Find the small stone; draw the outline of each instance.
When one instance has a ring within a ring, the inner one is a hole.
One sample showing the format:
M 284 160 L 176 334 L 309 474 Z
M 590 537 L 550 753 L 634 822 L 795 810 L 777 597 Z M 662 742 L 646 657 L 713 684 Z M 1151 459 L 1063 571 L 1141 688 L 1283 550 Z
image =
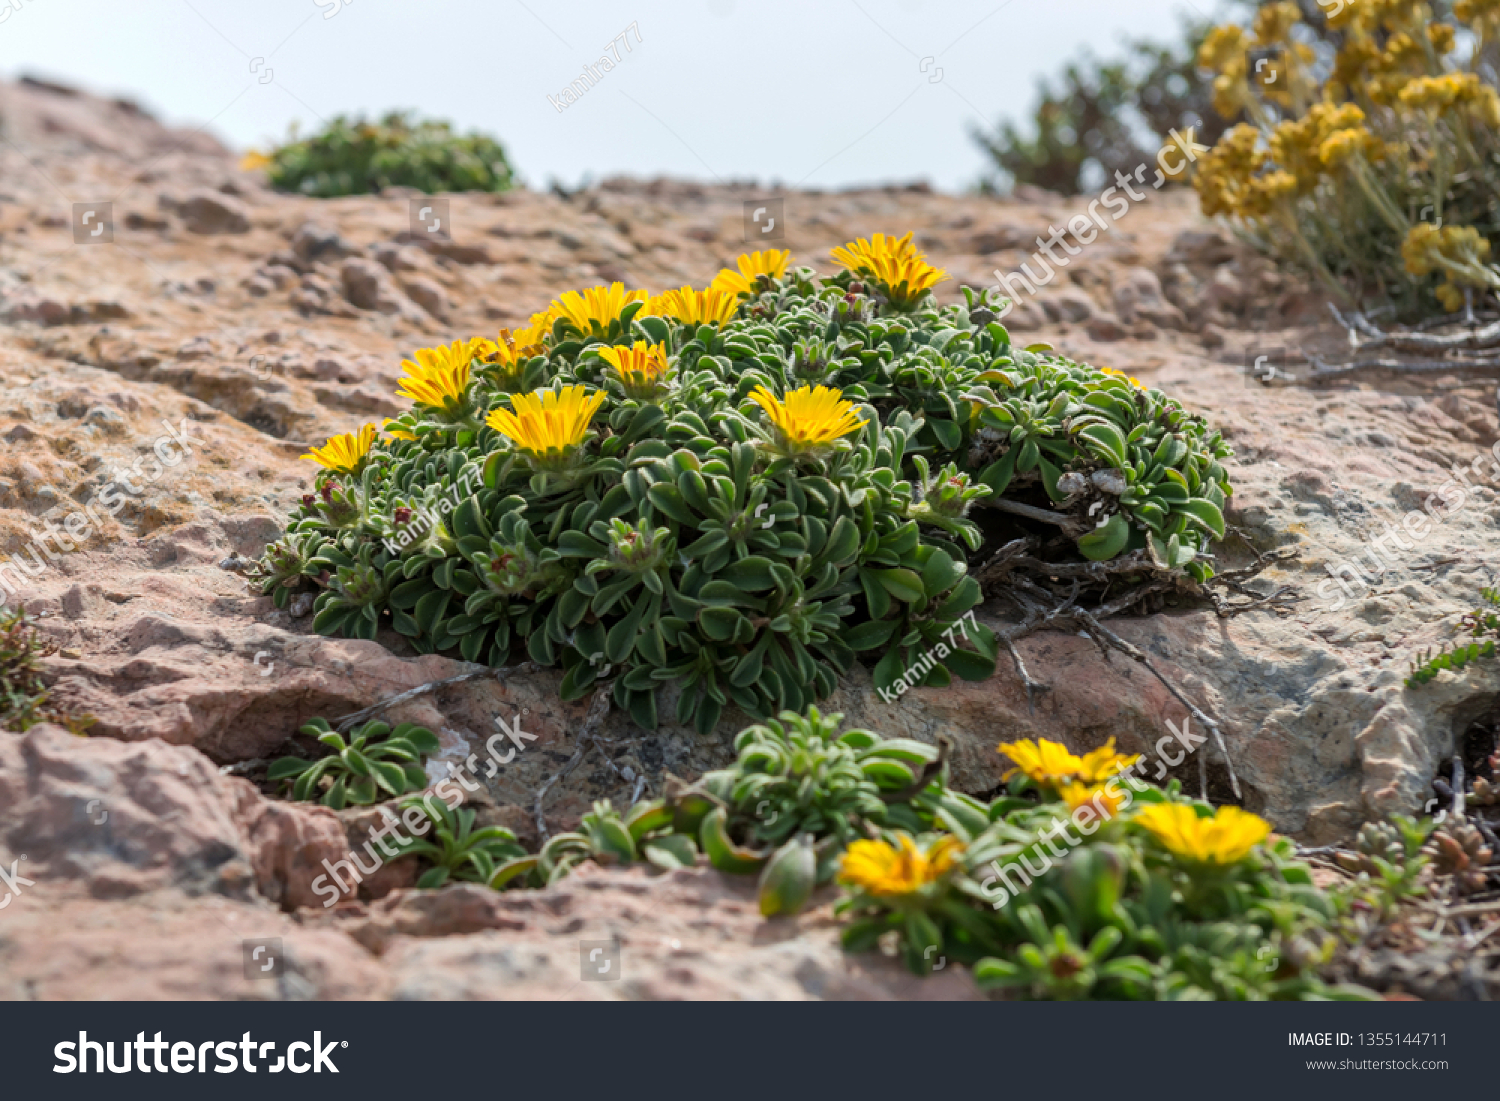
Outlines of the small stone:
M 210 190 L 200 190 L 192 193 L 184 200 L 176 204 L 175 211 L 190 232 L 205 235 L 240 234 L 248 232 L 250 228 L 248 210 L 243 203 L 219 192 Z
M 124 218 L 124 225 L 127 229 L 138 230 L 162 231 L 170 227 L 167 219 L 147 213 L 138 211 L 128 211 Z
M 345 258 L 354 255 L 356 251 L 335 229 L 323 223 L 308 221 L 299 226 L 292 236 L 291 247 L 297 258 L 307 263 Z
M 1100 314 L 1091 319 L 1086 330 L 1090 338 L 1102 342 L 1114 342 L 1122 339 L 1127 335 L 1127 331 L 1117 318 L 1107 314 Z
M 423 277 L 413 277 L 402 281 L 402 287 L 410 298 L 439 321 L 446 321 L 449 313 L 449 303 L 445 290 L 433 280 Z

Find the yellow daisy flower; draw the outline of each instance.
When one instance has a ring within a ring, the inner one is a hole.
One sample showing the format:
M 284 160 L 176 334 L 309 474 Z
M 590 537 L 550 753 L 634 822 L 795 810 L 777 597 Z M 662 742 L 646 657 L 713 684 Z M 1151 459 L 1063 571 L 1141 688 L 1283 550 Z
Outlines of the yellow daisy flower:
M 489 414 L 486 423 L 513 441 L 519 450 L 531 460 L 547 465 L 556 465 L 566 461 L 585 437 L 591 419 L 606 397 L 601 391 L 589 395 L 583 385 L 573 385 L 560 389 L 513 395 L 510 400 L 515 412 L 498 407 Z
M 669 370 L 665 344 L 650 345 L 645 341 L 636 341 L 631 348 L 616 346 L 604 347 L 599 350 L 599 357 L 610 365 L 630 396 L 639 398 L 654 396 L 660 389 Z
M 867 422 L 856 418 L 854 403 L 843 399 L 841 390 L 820 385 L 816 387 L 803 386 L 786 394 L 784 399 L 779 399 L 763 386 L 758 387 L 748 396 L 760 405 L 777 431 L 779 451 L 788 456 L 812 453 L 832 445 L 842 437 L 864 426 Z
M 377 436 L 377 430 L 374 424 L 367 424 L 357 431 L 332 437 L 320 448 L 313 448 L 300 458 L 313 460 L 326 469 L 337 473 L 358 474 L 364 466 L 369 452 Z
M 552 303 L 551 311 L 555 316 L 566 318 L 583 334 L 590 335 L 607 330 L 611 322 L 617 320 L 624 309 L 631 302 L 647 300 L 646 290 L 625 291 L 621 282 L 614 282 L 608 288 L 595 287 L 582 291 L 567 291 Z
M 841 883 L 862 889 L 871 894 L 889 896 L 909 895 L 938 880 L 955 867 L 964 846 L 951 835 L 940 838 L 924 853 L 908 835 L 900 833 L 895 846 L 883 840 L 858 840 L 851 843 L 843 855 L 838 879 Z
M 772 249 L 742 254 L 736 260 L 738 271 L 723 268 L 709 285 L 711 290 L 725 290 L 733 295 L 752 294 L 757 287 L 760 276 L 765 275 L 774 280 L 780 280 L 784 275 L 791 256 L 790 251 Z
M 415 441 L 417 437 L 404 430 L 397 421 L 387 418 L 382 423 L 381 428 L 394 438 L 409 441 Z M 398 427 L 391 427 L 394 425 Z
M 1115 740 L 1112 736 L 1104 746 L 1085 754 L 1080 760 L 1079 778 L 1086 783 L 1092 784 L 1102 782 L 1120 773 L 1140 759 L 1139 754 L 1130 756 L 1119 754 L 1115 751 Z
M 1001 777 L 1007 781 L 1020 772 L 1034 782 L 1060 791 L 1065 785 L 1078 781 L 1088 785 L 1100 783 L 1119 773 L 1139 759 L 1135 756 L 1126 756 L 1115 753 L 1115 741 L 1113 737 L 1104 746 L 1081 757 L 1074 755 L 1063 744 L 1043 739 L 1037 740 L 1025 739 L 999 745 L 998 750 L 1007 755 L 1017 765 Z
M 947 273 L 930 265 L 911 242 L 912 233 L 898 239 L 876 233 L 869 242 L 862 238 L 832 250 L 834 260 L 849 270 L 868 275 L 881 284 L 892 304 L 901 310 L 912 306 L 933 286 L 949 278 Z
M 257 150 L 251 149 L 242 156 L 239 166 L 242 171 L 257 171 L 265 169 L 273 163 L 271 157 Z
M 1223 866 L 1235 863 L 1244 858 L 1270 834 L 1270 824 L 1258 816 L 1233 806 L 1220 807 L 1212 817 L 1200 818 L 1193 807 L 1180 804 L 1157 804 L 1142 810 L 1133 820 L 1152 833 L 1163 846 L 1180 858 L 1198 863 Z
M 1073 781 L 1062 785 L 1057 791 L 1072 813 L 1078 811 L 1081 807 L 1090 806 L 1098 818 L 1105 820 L 1112 820 L 1125 800 L 1125 793 L 1117 788 L 1113 793 L 1101 784 L 1089 785 Z
M 415 360 L 402 360 L 402 366 L 409 376 L 400 380 L 397 394 L 419 404 L 450 414 L 460 413 L 465 406 L 470 378 L 471 362 L 475 354 L 472 341 L 455 341 L 451 345 L 415 351 Z
M 666 291 L 662 295 L 650 298 L 644 312 L 652 316 L 670 317 L 691 325 L 710 323 L 722 328 L 733 317 L 738 307 L 738 295 L 727 290 L 710 288 L 699 292 L 688 285 L 679 289 Z

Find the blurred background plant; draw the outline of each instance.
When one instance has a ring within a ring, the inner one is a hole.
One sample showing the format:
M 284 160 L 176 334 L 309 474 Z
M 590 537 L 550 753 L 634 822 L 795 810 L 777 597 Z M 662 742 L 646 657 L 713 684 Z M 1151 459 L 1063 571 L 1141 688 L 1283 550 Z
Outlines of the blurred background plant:
M 1386 307 L 1402 318 L 1469 308 L 1500 285 L 1500 271 L 1490 261 L 1492 242 L 1500 231 L 1493 202 L 1500 176 L 1500 97 L 1495 88 L 1500 9 L 1481 0 L 1346 4 L 1330 15 L 1285 1 L 1261 6 L 1248 27 L 1230 23 L 1211 29 L 1198 52 L 1199 66 L 1213 78 L 1213 103 L 1220 115 L 1241 119 L 1199 163 L 1195 181 L 1204 214 L 1225 217 L 1266 251 L 1311 273 L 1341 305 L 1360 308 Z
M 1166 44 L 1143 41 L 1128 42 L 1121 60 L 1102 60 L 1088 54 L 1068 64 L 1059 77 L 1038 83 L 1038 103 L 1026 129 L 1004 119 L 992 130 L 971 127 L 971 137 L 987 154 L 995 167 L 980 180 L 979 190 L 986 194 L 1004 193 L 1024 184 L 1070 196 L 1102 187 L 1119 171 L 1130 173 L 1139 165 L 1153 163 L 1170 130 L 1192 127 L 1200 144 L 1214 144 L 1228 124 L 1211 109 L 1212 87 L 1196 69 L 1196 54 L 1211 24 L 1200 20 L 1185 20 L 1180 41 Z
M 299 139 L 294 129 L 288 141 L 268 153 L 248 153 L 242 166 L 252 169 L 263 168 L 274 188 L 324 198 L 379 192 L 388 186 L 408 186 L 427 193 L 458 191 L 504 191 L 514 185 L 513 173 L 502 146 L 494 138 L 478 133 L 458 135 L 446 121 L 416 118 L 409 112 L 392 112 L 377 121 L 339 115 L 318 133 Z

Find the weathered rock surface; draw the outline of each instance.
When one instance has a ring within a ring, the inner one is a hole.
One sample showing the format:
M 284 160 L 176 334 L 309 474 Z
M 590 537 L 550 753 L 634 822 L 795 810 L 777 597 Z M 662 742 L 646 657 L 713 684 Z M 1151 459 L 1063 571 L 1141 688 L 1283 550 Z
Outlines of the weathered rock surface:
M 0 914 L 0 990 L 12 996 L 538 996 L 578 977 L 575 939 L 625 939 L 625 979 L 580 985 L 565 996 L 957 996 L 967 980 L 911 985 L 887 962 L 842 959 L 823 907 L 783 930 L 743 908 L 749 887 L 704 869 L 660 878 L 593 870 L 553 892 L 491 898 L 469 887 L 429 895 L 404 891 L 400 868 L 378 876 L 329 916 L 307 878 L 335 848 L 364 842 L 368 818 L 286 805 L 216 768 L 274 756 L 309 716 L 336 716 L 469 667 L 412 653 L 393 637 L 370 643 L 316 637 L 306 605 L 279 612 L 220 562 L 255 557 L 310 481 L 306 445 L 394 412 L 399 360 L 417 347 L 518 324 L 562 290 L 616 279 L 655 290 L 705 282 L 742 248 L 742 190 L 674 181 L 609 181 L 578 194 L 450 195 L 452 242 L 414 239 L 404 194 L 323 201 L 270 193 L 203 134 L 184 141 L 132 108 L 39 85 L 0 85 L 9 142 L 0 146 L 7 201 L 0 209 L 0 592 L 36 613 L 63 651 L 49 662 L 58 702 L 100 719 L 84 741 L 53 730 L 0 736 L 0 858 L 44 873 Z M 1500 689 L 1494 663 L 1410 692 L 1401 685 L 1410 653 L 1444 638 L 1491 568 L 1500 503 L 1489 466 L 1471 473 L 1461 505 L 1420 539 L 1386 534 L 1497 440 L 1492 385 L 1456 378 L 1266 388 L 1247 381 L 1242 367 L 1285 348 L 1338 347 L 1318 297 L 1202 221 L 1185 193 L 1156 193 L 1005 319 L 1019 334 L 1166 389 L 1222 428 L 1235 449 L 1232 521 L 1244 535 L 1221 548 L 1226 567 L 1249 561 L 1249 547 L 1299 551 L 1255 584 L 1295 587 L 1300 603 L 1226 619 L 1189 600 L 1113 626 L 1221 725 L 1249 806 L 1309 842 L 1346 836 L 1371 814 L 1419 809 L 1436 763 Z M 956 782 L 978 793 L 999 783 L 998 740 L 1041 735 L 1090 749 L 1113 735 L 1125 750 L 1151 753 L 1187 711 L 1149 671 L 1072 634 L 1042 633 L 1018 644 L 1032 677 L 1050 686 L 1031 703 L 1008 660 L 991 680 L 882 700 L 858 669 L 824 707 L 891 735 L 957 740 Z M 784 244 L 810 264 L 852 236 L 907 230 L 956 281 L 986 286 L 1030 255 L 1032 239 L 1088 205 L 1044 194 L 1002 201 L 894 188 L 801 196 Z M 446 748 L 438 769 L 479 755 L 503 716 L 537 739 L 470 797 L 484 818 L 530 834 L 532 793 L 571 755 L 584 708 L 557 700 L 555 674 L 510 672 L 419 697 L 393 713 L 437 730 Z M 726 763 L 740 715 L 706 739 L 670 725 L 649 735 L 613 714 L 604 727 L 608 762 L 596 751 L 548 799 L 554 829 L 606 794 L 617 800 Z M 68 209 L 36 167 L 64 172 L 74 198 L 116 198 L 115 246 L 73 244 Z M 219 234 L 140 212 L 161 192 L 217 195 L 248 224 Z M 291 973 L 278 984 L 242 980 L 239 939 L 283 937 Z M 1392 553 L 1380 577 L 1329 576 L 1379 538 Z M 680 888 L 674 899 L 626 930 L 606 914 Z M 1214 794 L 1227 792 L 1221 756 L 1203 745 Z M 110 808 L 109 833 L 89 820 L 94 798 Z M 108 485 L 120 506 L 81 508 Z M 1196 756 L 1171 769 L 1195 786 Z

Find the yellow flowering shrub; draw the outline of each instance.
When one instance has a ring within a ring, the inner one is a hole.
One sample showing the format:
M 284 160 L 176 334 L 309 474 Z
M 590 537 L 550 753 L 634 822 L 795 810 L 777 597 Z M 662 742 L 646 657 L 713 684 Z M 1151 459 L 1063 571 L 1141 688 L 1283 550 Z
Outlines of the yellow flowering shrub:
M 1213 76 L 1214 108 L 1228 118 L 1242 118 L 1200 162 L 1195 182 L 1204 214 L 1233 220 L 1265 249 L 1308 270 L 1346 306 L 1392 302 L 1405 313 L 1461 309 L 1479 290 L 1500 289 L 1500 269 L 1490 262 L 1490 243 L 1500 232 L 1490 204 L 1500 182 L 1500 96 L 1493 82 L 1493 58 L 1500 41 L 1500 4 L 1490 0 L 1460 0 L 1450 5 L 1433 0 L 1348 0 L 1319 27 L 1307 26 L 1297 3 L 1281 2 L 1261 6 L 1251 27 L 1221 26 L 1209 33 L 1199 51 L 1198 65 Z

